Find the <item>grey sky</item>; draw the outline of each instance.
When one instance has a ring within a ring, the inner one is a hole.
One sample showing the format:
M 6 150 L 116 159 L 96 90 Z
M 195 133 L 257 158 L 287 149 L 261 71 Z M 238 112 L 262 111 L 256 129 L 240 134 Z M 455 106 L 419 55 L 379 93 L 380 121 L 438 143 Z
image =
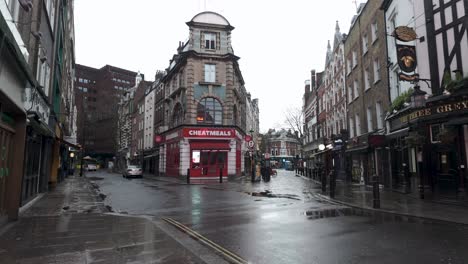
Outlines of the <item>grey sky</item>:
M 75 0 L 76 63 L 98 68 L 107 64 L 143 73 L 146 80 L 153 80 L 156 70 L 163 70 L 168 67 L 169 60 L 176 51 L 179 41 L 186 41 L 188 37 L 188 26 L 184 23 L 191 20 L 197 13 L 207 10 L 217 12 L 224 16 L 235 28 L 232 34 L 232 43 L 236 55 L 241 57 L 239 63 L 246 85 L 246 89 L 252 94 L 252 98 L 259 98 L 260 110 L 260 125 L 262 133 L 270 128 L 278 128 L 283 123 L 286 109 L 290 107 L 301 107 L 305 80 L 309 78 L 311 69 L 323 70 L 327 40 L 333 41 L 336 20 L 339 21 L 342 33 L 348 32 L 351 19 L 355 12 L 355 3 L 351 0 L 328 0 L 324 1 L 304 0 L 279 1 L 275 0 L 206 0 L 206 10 L 204 0 L 173 0 L 169 1 L 141 0 Z

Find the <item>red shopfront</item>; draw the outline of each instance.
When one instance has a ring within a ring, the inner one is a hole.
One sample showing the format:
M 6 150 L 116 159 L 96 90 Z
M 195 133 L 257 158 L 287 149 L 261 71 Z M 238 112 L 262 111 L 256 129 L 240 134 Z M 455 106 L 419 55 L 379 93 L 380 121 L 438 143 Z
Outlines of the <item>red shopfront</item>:
M 168 175 L 185 175 L 187 168 L 190 168 L 190 177 L 206 178 L 219 177 L 221 171 L 224 178 L 231 174 L 240 175 L 241 167 L 241 150 L 242 138 L 235 128 L 205 128 L 195 127 L 193 128 L 184 128 L 178 132 L 179 137 L 167 142 L 168 151 L 167 164 L 167 171 Z
M 229 171 L 229 166 L 236 165 L 228 162 L 231 151 L 231 143 L 236 137 L 236 130 L 231 128 L 183 128 L 183 134 L 184 138 L 188 139 L 190 146 L 190 173 L 191 177 L 219 177 L 220 173 L 227 178 Z

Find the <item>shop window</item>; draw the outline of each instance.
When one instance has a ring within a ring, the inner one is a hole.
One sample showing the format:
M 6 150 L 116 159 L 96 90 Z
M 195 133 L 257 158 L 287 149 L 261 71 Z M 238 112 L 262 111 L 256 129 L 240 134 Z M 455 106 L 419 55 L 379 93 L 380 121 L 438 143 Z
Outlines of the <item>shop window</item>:
M 431 141 L 432 143 L 436 143 L 440 142 L 440 135 L 444 127 L 443 128 L 443 124 L 434 124 L 430 126 Z
M 222 107 L 220 103 L 217 99 L 209 97 L 207 98 L 202 98 L 198 104 L 197 111 L 197 123 L 202 124 L 214 124 L 221 125 L 222 123 Z
M 200 154 L 200 150 L 193 150 L 192 153 L 192 168 L 199 168 L 200 166 L 200 159 L 201 155 Z

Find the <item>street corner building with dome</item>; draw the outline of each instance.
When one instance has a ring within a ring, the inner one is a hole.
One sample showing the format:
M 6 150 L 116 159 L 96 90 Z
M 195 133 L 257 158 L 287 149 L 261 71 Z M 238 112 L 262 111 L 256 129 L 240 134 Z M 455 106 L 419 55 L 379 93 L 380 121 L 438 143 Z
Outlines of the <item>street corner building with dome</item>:
M 165 112 L 164 124 L 157 129 L 155 138 L 159 146 L 159 175 L 183 177 L 189 173 L 191 178 L 205 179 L 222 177 L 235 177 L 246 173 L 244 160 L 249 151 L 245 139 L 248 134 L 255 140 L 259 132 L 258 105 L 258 99 L 251 100 L 251 96 L 244 87 L 244 81 L 238 62 L 240 58 L 235 55 L 231 43 L 231 33 L 234 28 L 222 15 L 212 12 L 203 12 L 194 16 L 187 24 L 189 28 L 189 37 L 186 43 L 180 42 L 176 54 L 170 59 L 170 64 L 160 82 L 165 90 L 164 108 Z

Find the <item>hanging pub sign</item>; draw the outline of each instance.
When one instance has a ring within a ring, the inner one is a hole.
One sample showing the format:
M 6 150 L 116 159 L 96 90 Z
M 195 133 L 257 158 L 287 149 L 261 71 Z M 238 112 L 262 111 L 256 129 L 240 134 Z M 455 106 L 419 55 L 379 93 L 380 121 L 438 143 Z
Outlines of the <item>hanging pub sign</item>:
M 399 26 L 397 27 L 396 27 L 392 34 L 392 36 L 399 40 L 403 42 L 407 42 L 416 40 L 417 39 L 417 35 L 414 29 L 410 27 L 404 26 Z
M 400 72 L 398 76 L 400 81 L 417 82 L 419 81 L 419 74 L 414 74 L 410 75 Z
M 397 51 L 398 61 L 400 68 L 403 72 L 410 73 L 415 71 L 417 64 L 415 47 L 414 46 L 402 45 L 397 45 Z
M 402 81 L 415 82 L 419 80 L 419 75 L 414 72 L 416 68 L 417 64 L 416 52 L 414 46 L 402 45 L 397 45 L 397 53 L 398 63 L 400 68 L 402 72 L 399 73 L 399 79 Z

